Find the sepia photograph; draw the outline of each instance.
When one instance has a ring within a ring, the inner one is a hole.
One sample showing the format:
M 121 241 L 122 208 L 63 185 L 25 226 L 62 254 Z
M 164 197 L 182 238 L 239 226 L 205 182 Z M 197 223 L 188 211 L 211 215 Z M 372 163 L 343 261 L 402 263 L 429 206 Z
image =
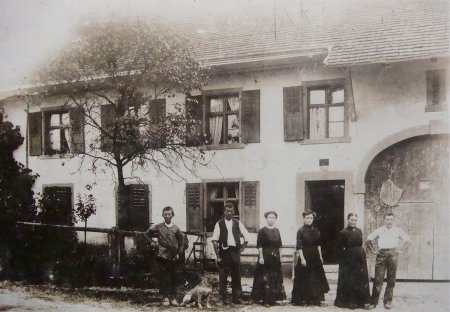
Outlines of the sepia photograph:
M 1 0 L 0 5 L 0 311 L 136 312 L 141 311 L 358 311 L 450 312 L 450 78 L 450 2 L 444 0 Z

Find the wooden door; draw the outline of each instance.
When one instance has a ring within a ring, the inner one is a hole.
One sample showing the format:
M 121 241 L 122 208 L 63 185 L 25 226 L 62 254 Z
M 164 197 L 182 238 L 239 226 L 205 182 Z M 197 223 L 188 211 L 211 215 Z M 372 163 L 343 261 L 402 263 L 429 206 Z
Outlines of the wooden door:
M 399 256 L 399 261 L 397 273 L 397 279 L 432 279 L 433 265 L 433 242 L 435 207 L 434 203 L 430 202 L 399 202 L 399 206 L 394 209 L 396 217 L 396 225 L 404 230 L 411 237 L 411 244 L 407 250 Z

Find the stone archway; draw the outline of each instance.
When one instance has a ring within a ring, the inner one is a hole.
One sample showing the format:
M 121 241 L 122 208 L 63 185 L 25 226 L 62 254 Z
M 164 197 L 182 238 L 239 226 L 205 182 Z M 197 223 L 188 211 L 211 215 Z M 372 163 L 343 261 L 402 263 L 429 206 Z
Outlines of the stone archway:
M 419 127 L 407 133 L 423 134 L 404 139 L 386 147 L 374 156 L 367 167 L 364 179 L 364 207 L 365 231 L 366 235 L 383 224 L 383 216 L 386 211 L 394 211 L 397 224 L 410 234 L 413 243 L 406 253 L 399 258 L 398 278 L 405 279 L 449 279 L 448 257 L 449 253 L 449 200 L 448 196 L 449 182 L 449 135 L 430 135 L 429 130 L 426 134 L 424 129 Z M 389 178 L 395 185 L 401 188 L 403 192 L 397 205 L 393 207 L 386 206 L 380 199 L 380 192 L 381 186 Z M 406 132 L 395 137 L 397 138 L 407 134 Z
M 385 138 L 376 144 L 367 152 L 362 161 L 355 172 L 353 190 L 355 194 L 361 194 L 365 193 L 365 182 L 364 182 L 367 170 L 370 164 L 377 155 L 388 147 L 393 145 L 398 142 L 414 137 L 424 135 L 431 134 L 432 122 L 428 124 L 423 125 L 406 129 L 391 135 Z

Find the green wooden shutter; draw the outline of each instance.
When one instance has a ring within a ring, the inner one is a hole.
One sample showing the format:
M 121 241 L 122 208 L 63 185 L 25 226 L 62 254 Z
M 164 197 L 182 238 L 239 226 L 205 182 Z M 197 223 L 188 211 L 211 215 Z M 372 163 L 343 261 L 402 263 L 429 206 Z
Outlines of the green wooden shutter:
M 101 108 L 101 127 L 108 133 L 113 133 L 114 129 L 115 117 L 115 113 L 114 108 L 112 104 L 107 104 L 109 105 L 102 105 Z M 111 137 L 101 134 L 101 150 L 104 152 L 110 152 L 112 149 L 112 145 L 113 141 Z
M 29 156 L 38 156 L 42 154 L 42 112 L 38 112 L 34 113 L 28 113 L 29 133 Z
M 243 200 L 242 205 L 243 209 L 241 209 L 241 220 L 248 230 L 250 232 L 257 232 L 259 229 L 259 181 L 244 181 L 242 184 L 242 191 L 243 195 L 242 200 Z
M 153 147 L 156 149 L 160 148 L 164 148 L 166 145 L 165 121 L 166 117 L 166 99 L 156 99 L 149 102 L 149 108 L 148 113 L 149 111 L 150 126 L 151 132 L 153 136 Z
M 241 115 L 242 117 L 242 139 L 243 143 L 260 143 L 260 90 L 251 90 L 249 91 L 242 91 L 242 103 L 241 107 L 242 111 Z
M 303 120 L 303 104 L 302 87 L 300 86 L 298 87 L 287 87 L 283 88 L 283 98 L 284 132 L 284 141 L 295 141 L 302 140 L 304 131 Z
M 71 130 L 72 148 L 71 152 L 79 154 L 80 153 L 84 153 L 85 146 L 84 145 L 84 115 L 82 109 L 78 108 L 71 108 L 69 113 L 70 115 Z
M 191 232 L 203 232 L 203 196 L 202 183 L 186 183 L 186 206 L 187 226 L 187 230 Z
M 198 96 L 188 97 L 186 99 L 186 112 L 188 120 L 186 130 L 186 146 L 199 146 L 203 144 L 203 95 Z

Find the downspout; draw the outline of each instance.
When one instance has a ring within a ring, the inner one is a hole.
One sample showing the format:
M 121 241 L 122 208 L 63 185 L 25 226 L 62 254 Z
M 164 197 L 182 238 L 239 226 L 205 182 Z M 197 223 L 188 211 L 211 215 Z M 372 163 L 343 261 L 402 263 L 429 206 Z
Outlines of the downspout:
M 25 166 L 28 170 L 29 168 L 29 150 L 28 152 L 29 146 L 29 110 L 30 106 L 29 101 L 26 101 L 27 105 L 26 112 L 26 128 L 25 137 L 26 149 L 25 162 Z

